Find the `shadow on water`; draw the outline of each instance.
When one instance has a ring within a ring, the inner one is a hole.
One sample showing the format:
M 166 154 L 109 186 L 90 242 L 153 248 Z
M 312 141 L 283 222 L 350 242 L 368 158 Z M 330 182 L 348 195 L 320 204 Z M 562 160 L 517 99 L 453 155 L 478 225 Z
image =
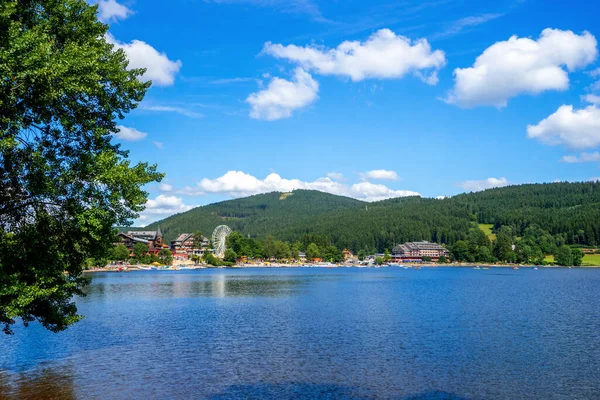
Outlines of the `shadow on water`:
M 211 400 L 240 399 L 238 398 L 251 399 L 351 399 L 366 399 L 379 398 L 378 394 L 362 389 L 332 384 L 292 383 L 284 384 L 232 385 L 222 392 L 212 396 Z M 434 390 L 426 392 L 404 396 L 398 393 L 390 393 L 388 398 L 398 398 L 404 400 L 467 400 L 467 398 L 443 391 Z
M 73 380 L 73 373 L 69 369 L 56 371 L 55 369 L 46 368 L 34 373 L 25 373 L 12 375 L 4 374 L 0 371 L 0 399 L 13 400 L 48 400 L 52 399 L 73 400 L 77 398 Z

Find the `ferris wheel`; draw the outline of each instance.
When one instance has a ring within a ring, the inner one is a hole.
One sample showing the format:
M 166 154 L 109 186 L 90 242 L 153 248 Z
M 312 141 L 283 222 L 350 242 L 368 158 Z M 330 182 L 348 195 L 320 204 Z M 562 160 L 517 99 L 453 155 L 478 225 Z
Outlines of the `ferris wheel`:
M 225 225 L 220 225 L 215 228 L 212 235 L 212 239 L 214 250 L 214 255 L 220 258 L 224 257 L 225 252 L 226 248 L 226 238 L 231 232 L 231 228 Z

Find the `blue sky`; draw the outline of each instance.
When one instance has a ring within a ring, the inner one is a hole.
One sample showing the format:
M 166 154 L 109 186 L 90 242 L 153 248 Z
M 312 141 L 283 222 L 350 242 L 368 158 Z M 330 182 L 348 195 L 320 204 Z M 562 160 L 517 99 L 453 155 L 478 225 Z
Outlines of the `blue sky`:
M 600 176 L 600 68 L 598 48 L 600 4 L 588 1 L 555 2 L 523 0 L 485 2 L 464 0 L 413 1 L 299 0 L 180 0 L 164 1 L 100 0 L 98 17 L 110 25 L 108 40 L 125 50 L 133 67 L 146 67 L 153 84 L 140 106 L 120 123 L 122 130 L 114 139 L 130 150 L 131 159 L 155 162 L 166 175 L 162 185 L 149 185 L 149 206 L 136 223 L 144 224 L 198 205 L 267 191 L 312 188 L 370 201 L 412 194 L 434 197 L 516 183 L 589 180 Z

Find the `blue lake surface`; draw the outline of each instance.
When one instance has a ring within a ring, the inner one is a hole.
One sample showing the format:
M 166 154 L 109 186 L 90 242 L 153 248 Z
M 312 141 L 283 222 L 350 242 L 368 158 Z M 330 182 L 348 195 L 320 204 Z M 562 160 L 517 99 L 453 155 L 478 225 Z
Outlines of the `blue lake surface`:
M 263 269 L 257 268 L 161 272 L 95 273 L 87 296 L 77 302 L 85 319 L 63 333 L 53 334 L 33 323 L 29 328 L 16 327 L 14 336 L 0 336 L 0 398 L 83 399 L 291 398 L 330 399 L 392 398 L 411 399 L 581 399 L 600 398 L 600 269 L 491 269 L 427 268 L 419 270 L 396 268 L 368 269 L 342 268 Z

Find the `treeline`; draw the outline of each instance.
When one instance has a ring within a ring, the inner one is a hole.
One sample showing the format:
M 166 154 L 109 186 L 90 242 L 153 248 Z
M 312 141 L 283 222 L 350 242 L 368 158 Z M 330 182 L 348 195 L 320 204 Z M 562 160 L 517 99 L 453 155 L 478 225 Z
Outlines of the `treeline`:
M 451 246 L 451 260 L 460 262 L 507 263 L 535 264 L 540 265 L 545 264 L 545 254 L 555 255 L 555 263 L 559 265 L 569 265 L 581 266 L 584 254 L 579 248 L 573 249 L 569 246 L 563 234 L 554 236 L 536 226 L 531 226 L 525 229 L 522 237 L 517 237 L 515 232 L 511 227 L 503 226 L 498 231 L 493 242 L 479 227 L 472 227 L 469 231 L 466 239 L 458 241 Z
M 424 240 L 440 243 L 452 247 L 456 242 L 468 240 L 472 227 L 478 223 L 492 224 L 495 233 L 499 233 L 504 226 L 514 238 L 525 237 L 528 229 L 540 229 L 553 237 L 557 249 L 560 245 L 595 246 L 600 245 L 600 183 L 594 182 L 572 183 L 531 184 L 492 189 L 481 192 L 464 194 L 440 200 L 416 197 L 393 199 L 372 203 L 368 203 L 315 191 L 297 190 L 290 196 L 274 193 L 253 196 L 200 207 L 183 214 L 176 215 L 151 225 L 146 229 L 155 229 L 159 224 L 168 241 L 179 233 L 200 229 L 208 233 L 219 224 L 226 224 L 236 231 L 262 241 L 270 235 L 280 240 L 293 244 L 307 235 L 321 236 L 338 249 L 348 248 L 354 252 L 381 252 L 403 242 Z M 554 254 L 554 250 L 540 247 L 545 254 Z
M 326 236 L 308 235 L 304 235 L 300 240 L 293 242 L 284 241 L 276 239 L 272 236 L 267 236 L 264 240 L 260 240 L 249 238 L 234 230 L 227 238 L 224 260 L 228 262 L 235 262 L 239 259 L 244 258 L 251 260 L 269 260 L 273 259 L 278 260 L 298 260 L 300 257 L 300 252 L 304 252 L 307 260 L 321 259 L 331 262 L 341 262 L 343 258 L 342 250 L 338 249 Z

